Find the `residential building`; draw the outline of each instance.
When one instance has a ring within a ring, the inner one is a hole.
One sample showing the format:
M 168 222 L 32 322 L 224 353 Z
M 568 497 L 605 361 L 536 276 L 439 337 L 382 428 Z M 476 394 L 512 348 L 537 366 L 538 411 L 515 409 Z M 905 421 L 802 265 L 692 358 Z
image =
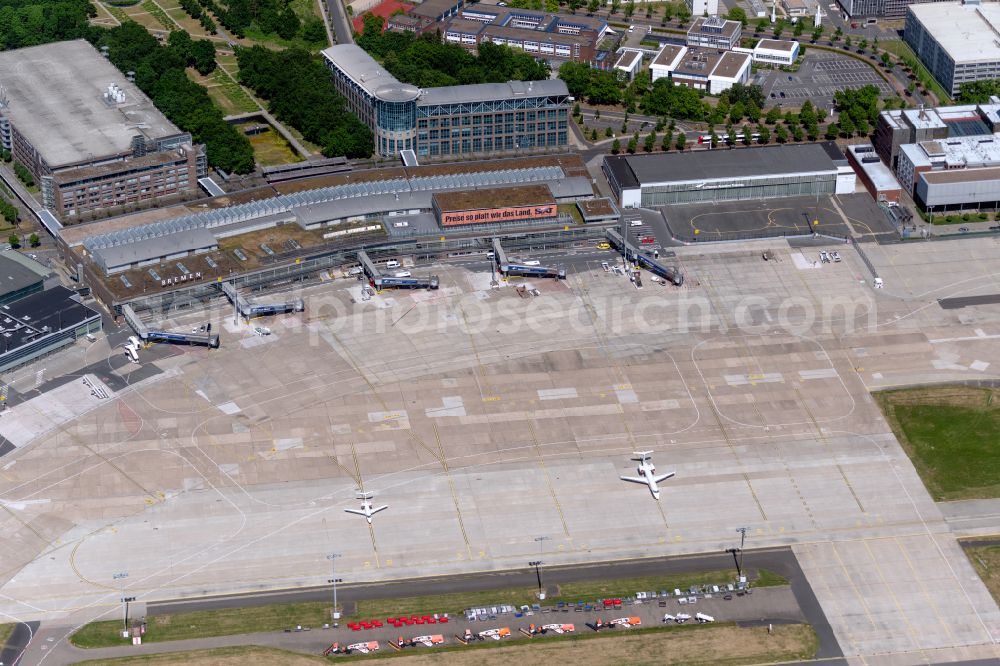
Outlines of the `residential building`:
M 39 186 L 43 206 L 65 222 L 91 211 L 125 205 L 140 205 L 197 190 L 197 177 L 205 173 L 208 167 L 202 147 L 193 144 L 191 135 L 174 126 L 130 80 L 83 39 L 0 52 L 3 94 L 0 104 L 0 145 L 11 152 L 15 160 L 25 165 Z
M 705 47 L 719 49 L 732 49 L 740 44 L 742 26 L 739 21 L 731 21 L 715 16 L 704 17 L 698 16 L 687 31 L 686 45 L 690 47 Z
M 1000 78 L 1000 4 L 993 2 L 980 3 L 976 0 L 963 2 L 940 2 L 910 5 L 907 11 L 904 30 L 904 39 L 935 78 L 952 97 L 957 96 L 963 83 Z

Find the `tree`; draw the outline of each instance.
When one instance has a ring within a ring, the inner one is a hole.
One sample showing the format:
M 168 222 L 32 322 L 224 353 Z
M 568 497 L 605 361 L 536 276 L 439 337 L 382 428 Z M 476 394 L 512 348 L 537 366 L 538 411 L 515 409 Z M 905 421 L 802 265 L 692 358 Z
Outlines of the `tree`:
M 617 14 L 621 7 L 621 0 L 611 0 L 610 14 L 612 15 Z
M 194 41 L 190 48 L 190 56 L 189 63 L 203 76 L 207 75 L 214 71 L 216 67 L 216 52 L 215 47 L 212 41 L 206 39 Z M 178 34 L 176 30 L 173 34 Z
M 799 37 L 803 34 L 805 26 L 804 22 L 801 19 L 795 23 L 793 30 L 793 34 L 795 37 Z
M 772 107 L 767 113 L 765 119 L 765 123 L 772 125 L 776 123 L 781 117 L 781 111 L 776 107 Z
M 613 132 L 610 126 L 607 126 L 605 130 L 605 135 L 607 138 L 611 138 L 613 136 Z
M 615 138 L 612 144 L 611 150 L 612 154 L 616 155 L 620 153 L 621 149 L 621 144 L 619 139 Z
M 848 35 L 844 41 L 845 46 L 848 50 L 852 48 L 852 40 L 850 36 L 849 37 Z
M 801 124 L 806 125 L 814 124 L 817 122 L 816 113 L 811 101 L 807 99 L 803 104 L 800 110 L 798 119 Z
M 600 0 L 590 0 L 587 6 L 587 11 L 589 14 L 593 14 L 597 12 L 600 8 Z
M 867 50 L 868 44 L 868 43 L 867 39 L 862 38 L 858 44 L 859 51 L 863 51 Z
M 666 152 L 670 150 L 673 142 L 673 134 L 672 130 L 668 130 L 664 135 L 662 140 L 661 149 L 662 151 Z
M 835 140 L 839 135 L 841 130 L 837 123 L 830 123 L 826 128 L 824 138 L 828 140 Z
M 646 153 L 651 152 L 655 149 L 656 141 L 657 137 L 655 131 L 649 133 L 646 137 L 644 143 L 644 149 Z
M 20 247 L 20 237 L 16 233 L 12 233 L 8 238 L 8 243 L 12 248 L 16 248 Z
M 748 18 L 744 9 L 734 6 L 726 15 L 726 19 L 733 21 L 739 21 L 744 28 L 748 25 Z
M 881 61 L 884 68 L 889 69 L 891 62 L 891 58 L 888 52 L 883 51 L 881 55 Z
M 754 30 L 755 35 L 765 31 L 768 25 L 768 20 L 765 18 L 761 18 L 756 22 Z
M 327 43 L 327 35 L 323 20 L 314 16 L 306 19 L 303 23 L 301 32 L 301 36 L 304 41 L 313 44 L 323 44 Z
M 575 103 L 572 112 L 573 117 L 574 116 L 580 116 L 581 114 L 581 107 L 579 103 Z
M 762 125 L 758 125 L 757 129 L 758 137 L 758 143 L 762 145 L 767 145 L 770 141 L 770 131 L 767 127 Z
M 775 39 L 778 39 L 783 33 L 785 26 L 784 19 L 778 19 L 773 26 L 772 33 Z
M 849 114 L 843 113 L 840 118 L 840 131 L 842 136 L 849 138 L 853 136 L 855 132 L 855 126 Z
M 838 26 L 833 34 L 832 41 L 836 42 L 840 40 L 843 36 L 843 32 L 842 27 Z
M 734 126 L 729 126 L 727 134 L 727 144 L 731 146 L 735 146 L 738 139 L 737 132 Z
M 684 151 L 687 143 L 687 138 L 683 131 L 678 133 L 676 140 L 675 145 L 678 151 Z
M 989 102 L 989 97 L 1000 93 L 1000 80 L 992 79 L 994 80 L 981 80 L 961 84 L 958 96 L 956 101 L 967 104 L 981 104 Z M 912 81 L 910 86 L 913 86 Z
M 676 12 L 679 25 L 684 25 L 690 20 L 691 16 L 691 11 L 684 2 L 677 7 Z
M 788 138 L 788 132 L 784 125 L 777 125 L 775 132 L 775 136 L 778 143 L 785 143 Z
M 592 128 L 590 134 L 590 140 L 593 141 L 597 141 L 598 137 L 597 129 L 596 128 Z
M 812 32 L 811 39 L 813 42 L 817 42 L 823 35 L 825 30 L 824 26 L 820 25 L 814 28 Z
M 635 11 L 635 4 L 634 0 L 628 0 L 627 4 L 626 2 L 624 13 L 626 18 L 631 18 Z
M 748 146 L 751 145 L 752 139 L 752 132 L 749 124 L 744 124 L 742 130 L 742 135 L 741 139 L 744 146 Z
M 40 239 L 37 233 L 32 233 L 29 238 L 29 243 L 30 247 L 34 248 L 38 247 L 41 243 Z

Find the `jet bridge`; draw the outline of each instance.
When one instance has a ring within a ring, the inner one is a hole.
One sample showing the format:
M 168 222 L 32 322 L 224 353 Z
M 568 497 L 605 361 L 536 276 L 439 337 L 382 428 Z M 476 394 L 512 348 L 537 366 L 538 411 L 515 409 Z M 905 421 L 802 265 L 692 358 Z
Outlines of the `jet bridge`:
M 379 290 L 387 288 L 408 289 L 439 289 L 439 279 L 437 275 L 427 276 L 385 276 L 375 265 L 365 251 L 361 250 L 357 255 L 358 261 L 362 266 L 364 273 L 374 287 Z
M 566 275 L 564 267 L 556 267 L 535 266 L 510 262 L 498 238 L 493 238 L 492 243 L 495 263 L 500 273 L 506 277 L 514 276 L 521 277 L 540 277 L 565 279 Z
M 258 317 L 295 312 L 301 312 L 305 309 L 303 299 L 270 304 L 256 304 L 247 299 L 237 292 L 233 284 L 224 281 L 221 285 L 223 292 L 235 306 L 240 315 L 247 320 Z
M 681 286 L 684 281 L 683 275 L 677 267 L 667 266 L 644 254 L 628 240 L 623 238 L 617 229 L 609 228 L 605 232 L 608 242 L 625 257 L 626 261 L 630 261 L 677 286 Z
M 219 335 L 208 333 L 184 333 L 154 330 L 150 330 L 141 320 L 129 304 L 122 306 L 123 315 L 126 321 L 132 328 L 140 339 L 146 342 L 161 342 L 177 344 L 200 345 L 217 349 L 220 345 Z

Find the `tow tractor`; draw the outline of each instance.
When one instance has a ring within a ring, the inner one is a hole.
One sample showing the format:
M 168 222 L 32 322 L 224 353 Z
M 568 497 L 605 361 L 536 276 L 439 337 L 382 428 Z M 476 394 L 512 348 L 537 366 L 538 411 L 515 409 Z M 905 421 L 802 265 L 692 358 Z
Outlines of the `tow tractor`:
M 494 640 L 499 641 L 503 638 L 510 636 L 510 629 L 505 627 L 504 628 L 490 629 L 478 633 L 479 638 L 483 640 L 490 638 Z
M 429 647 L 445 643 L 443 635 L 423 635 L 414 637 L 407 641 L 403 636 L 399 636 L 398 641 L 399 648 L 410 647 L 414 647 L 418 645 L 423 645 Z
M 368 654 L 378 651 L 380 647 L 378 641 L 366 641 L 350 644 L 341 648 L 338 642 L 334 642 L 323 652 L 323 656 L 328 656 L 332 654 L 340 654 L 347 655 L 353 652 L 358 652 L 362 654 Z

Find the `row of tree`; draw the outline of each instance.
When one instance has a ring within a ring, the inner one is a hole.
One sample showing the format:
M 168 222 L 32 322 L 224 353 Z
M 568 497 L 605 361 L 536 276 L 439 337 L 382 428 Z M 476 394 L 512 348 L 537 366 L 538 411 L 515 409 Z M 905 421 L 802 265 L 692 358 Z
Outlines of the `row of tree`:
M 4 0 L 0 5 L 0 50 L 6 50 L 41 44 L 53 41 L 79 38 L 85 36 L 89 30 L 88 19 L 96 16 L 96 10 L 89 0 Z
M 369 14 L 364 17 L 364 29 L 355 42 L 373 57 L 381 60 L 385 68 L 399 80 L 422 88 L 515 80 L 543 80 L 549 78 L 550 70 L 547 64 L 522 51 L 490 43 L 479 44 L 478 56 L 457 45 L 442 42 L 438 35 L 429 33 L 418 36 L 410 32 L 383 32 L 384 18 Z
M 180 7 L 192 18 L 199 21 L 203 29 L 209 34 L 214 35 L 218 33 L 216 24 L 207 11 L 203 11 L 201 6 L 197 0 L 180 0 Z
M 300 131 L 307 140 L 322 146 L 323 154 L 329 157 L 345 155 L 354 159 L 371 156 L 373 140 L 370 130 L 345 108 L 345 100 L 336 93 L 328 69 L 307 51 L 300 49 L 272 51 L 261 46 L 237 49 L 240 81 L 269 102 L 269 109 L 279 119 Z
M 110 60 L 121 71 L 134 71 L 136 84 L 168 119 L 192 135 L 194 142 L 205 144 L 209 163 L 231 173 L 250 173 L 255 167 L 252 147 L 246 137 L 224 120 L 221 110 L 212 102 L 205 88 L 188 79 L 184 69 L 190 64 L 205 64 L 193 52 L 197 43 L 173 33 L 166 45 L 161 46 L 147 30 L 137 23 L 129 21 L 110 29 L 94 28 L 88 36 L 97 48 L 107 46 Z
M 325 27 L 321 19 L 312 15 L 303 22 L 291 7 L 290 0 L 226 0 L 221 4 L 215 0 L 198 0 L 204 9 L 212 12 L 226 29 L 238 37 L 243 38 L 250 32 L 257 32 L 263 35 L 275 35 L 285 40 L 292 40 L 298 37 L 309 43 L 325 43 L 327 38 Z M 182 6 L 192 17 L 197 18 L 186 6 L 182 1 Z M 183 0 L 189 4 L 193 0 Z

